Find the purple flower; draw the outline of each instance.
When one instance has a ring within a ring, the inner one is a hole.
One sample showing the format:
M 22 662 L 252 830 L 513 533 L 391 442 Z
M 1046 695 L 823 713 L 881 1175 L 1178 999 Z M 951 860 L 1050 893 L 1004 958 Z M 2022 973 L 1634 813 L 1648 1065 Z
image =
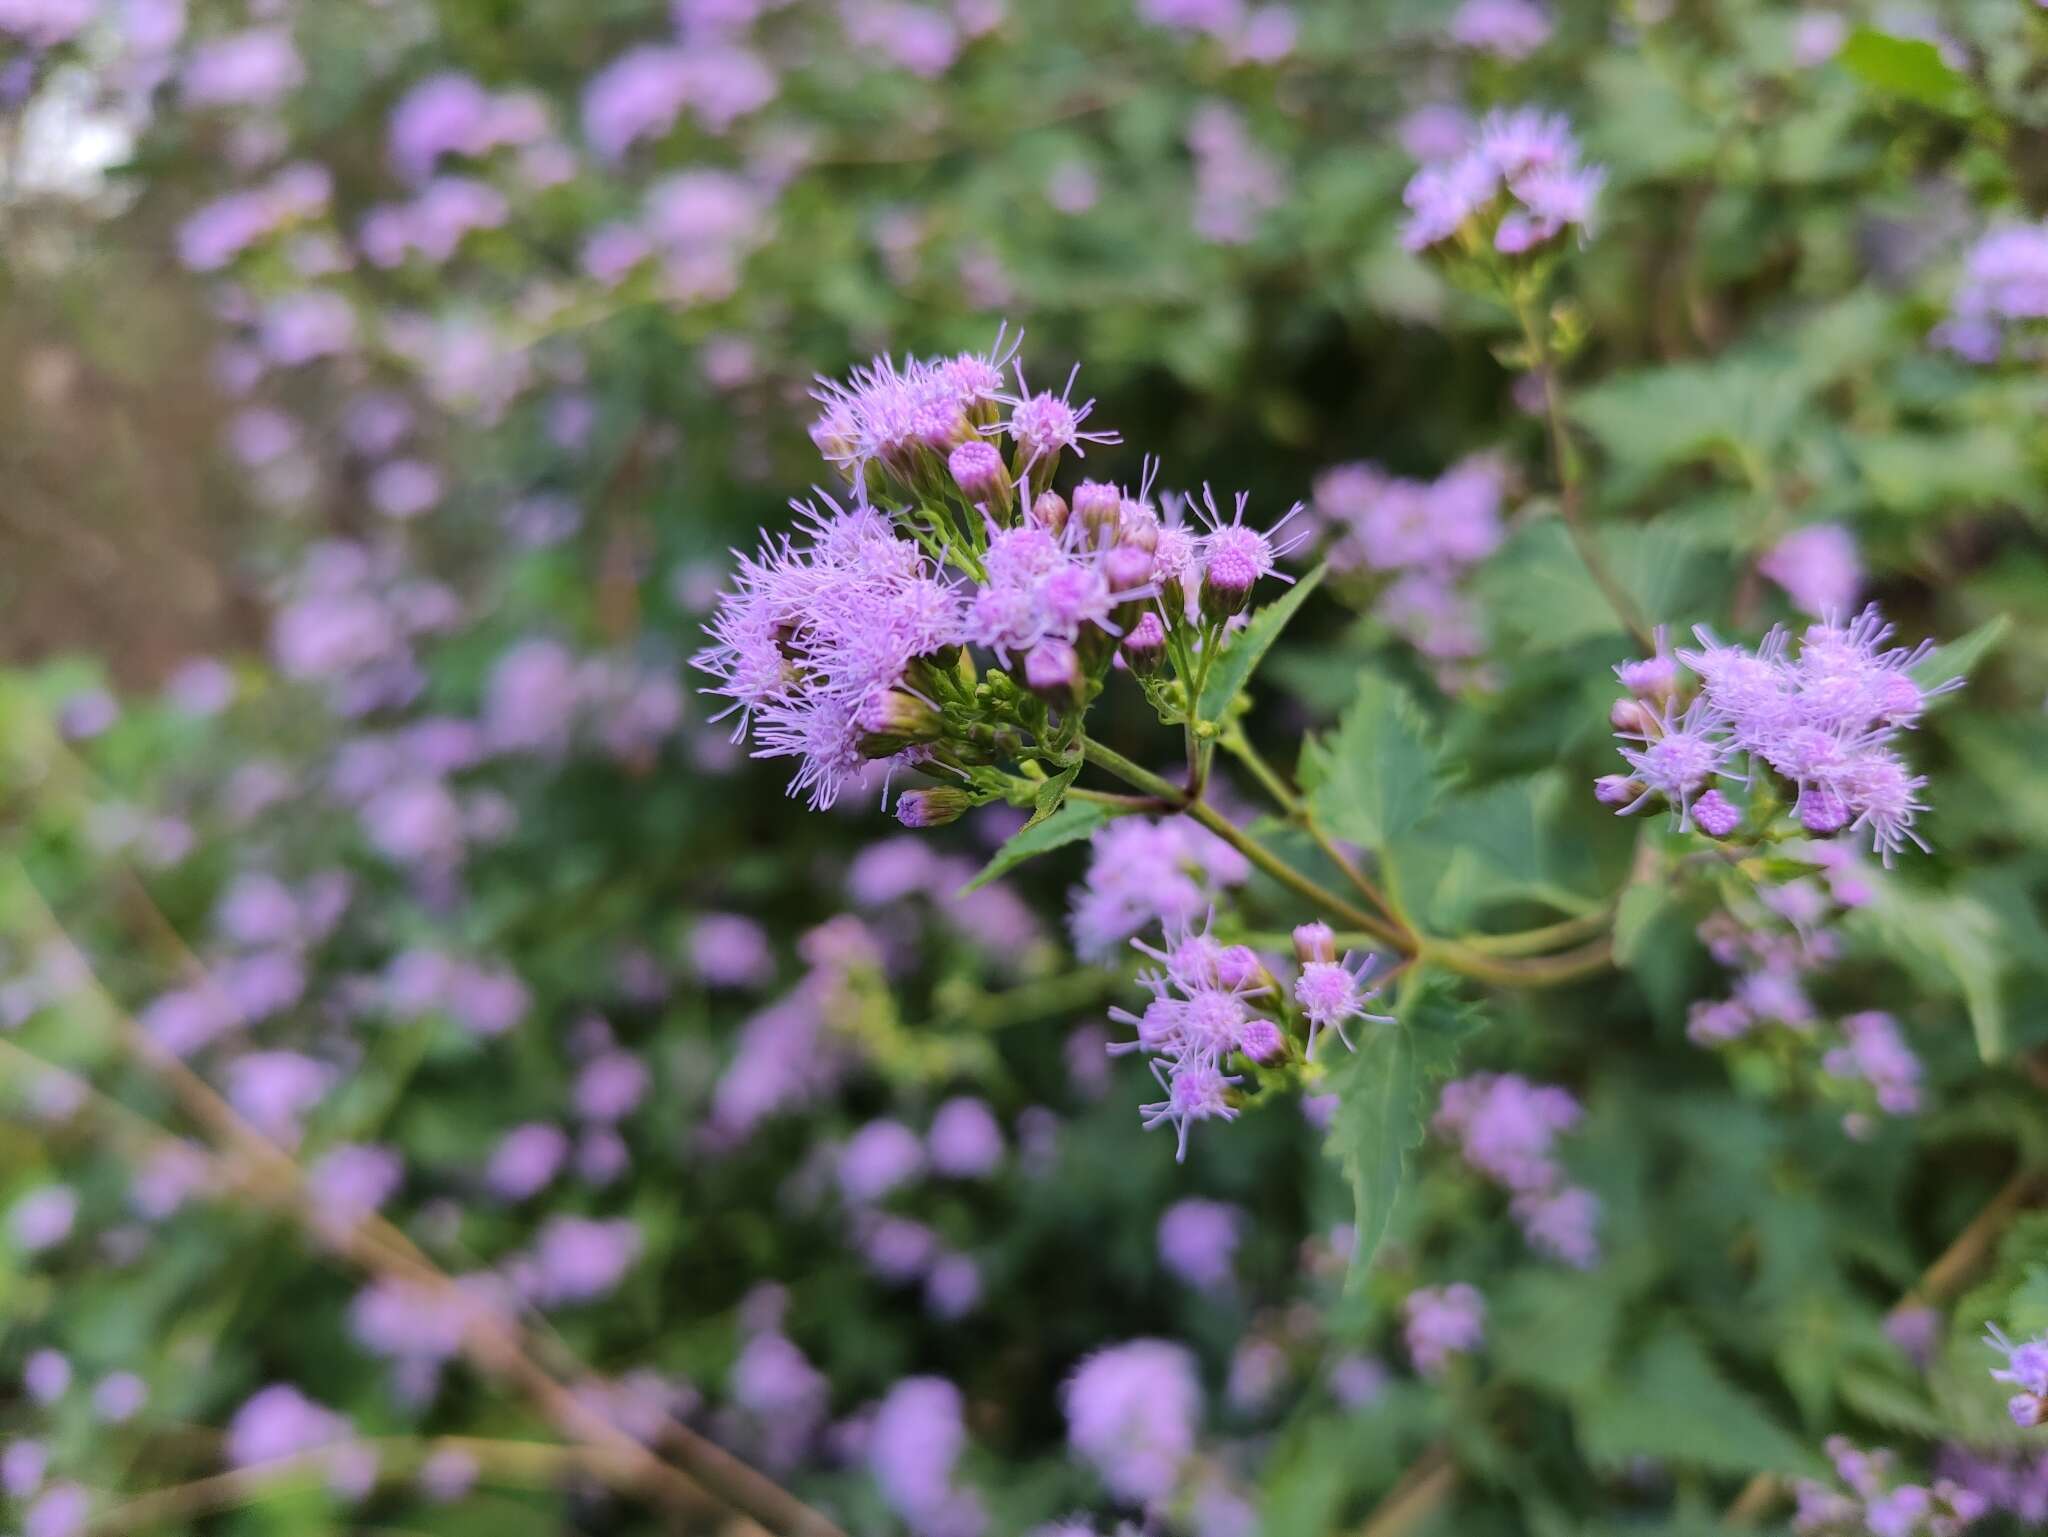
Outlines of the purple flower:
M 1512 61 L 1524 58 L 1541 48 L 1550 38 L 1552 26 L 1547 9 L 1531 0 L 1464 0 L 1449 22 L 1449 34 L 1453 41 L 1465 47 L 1487 52 Z
M 698 918 L 688 940 L 689 960 L 699 980 L 709 987 L 744 988 L 759 987 L 774 977 L 775 962 L 766 932 L 756 921 L 739 915 L 711 913 Z
M 649 1084 L 648 1070 L 638 1057 L 624 1051 L 609 1051 L 591 1060 L 579 1074 L 572 1093 L 577 1113 L 586 1120 L 607 1123 L 619 1121 L 630 1115 L 646 1094 Z
M 72 1378 L 72 1371 L 68 1358 L 53 1349 L 43 1348 L 32 1352 L 25 1362 L 22 1381 L 26 1392 L 35 1403 L 44 1406 L 52 1405 L 68 1391 Z
M 182 88 L 185 104 L 199 108 L 273 105 L 305 82 L 305 68 L 288 32 L 280 28 L 255 28 L 210 39 L 194 50 L 183 69 Z
M 640 1253 L 642 1240 L 637 1224 L 627 1219 L 600 1220 L 570 1216 L 550 1217 L 540 1228 L 531 1256 L 534 1274 L 529 1294 L 544 1307 L 586 1302 L 605 1296 L 615 1289 Z
M 28 1507 L 23 1516 L 23 1537 L 74 1537 L 85 1530 L 90 1510 L 90 1499 L 85 1489 L 74 1483 L 53 1484 Z
M 41 1488 L 47 1467 L 48 1449 L 40 1442 L 18 1437 L 0 1452 L 0 1490 L 11 1500 L 24 1500 Z
M 1233 1279 L 1233 1262 L 1244 1226 L 1245 1214 L 1240 1208 L 1226 1203 L 1191 1197 L 1177 1201 L 1162 1214 L 1157 1231 L 1158 1256 L 1167 1270 L 1186 1284 L 1200 1290 L 1215 1291 L 1227 1288 Z
M 279 1383 L 264 1387 L 244 1402 L 229 1422 L 223 1450 L 230 1467 L 247 1467 L 297 1456 L 346 1440 L 352 1432 L 347 1420 L 307 1398 L 292 1385 Z
M 1184 1347 L 1158 1339 L 1139 1339 L 1100 1350 L 1082 1361 L 1060 1389 L 1070 1448 L 1096 1470 L 1109 1490 L 1121 1499 L 1142 1505 L 1171 1495 L 1194 1449 L 1203 1400 L 1193 1357 Z
M 1840 1022 L 1845 1044 L 1825 1054 L 1823 1068 L 1832 1077 L 1864 1080 L 1874 1092 L 1879 1109 L 1890 1115 L 1915 1114 L 1921 1106 L 1920 1087 L 1921 1065 L 1890 1015 L 1873 1010 L 1844 1017 Z
M 1195 162 L 1194 231 L 1202 239 L 1215 245 L 1245 245 L 1252 240 L 1263 217 L 1284 202 L 1288 185 L 1284 166 L 1253 141 L 1239 112 L 1227 103 L 1212 100 L 1197 108 L 1184 136 Z
M 278 1050 L 250 1052 L 227 1064 L 227 1096 L 237 1111 L 266 1136 L 288 1147 L 296 1146 L 301 1134 L 300 1119 L 323 1099 L 335 1081 L 335 1070 L 300 1053 Z
M 961 1394 L 951 1383 L 936 1377 L 918 1377 L 900 1380 L 879 1403 L 868 1432 L 867 1461 L 886 1502 L 919 1537 L 976 1537 L 983 1524 L 978 1501 L 954 1486 L 953 1473 L 967 1440 Z
M 307 1171 L 307 1193 L 322 1222 L 336 1229 L 347 1230 L 378 1209 L 395 1194 L 403 1180 L 404 1166 L 401 1157 L 390 1148 L 364 1144 L 341 1144 L 324 1153 Z
M 1307 1056 L 1312 1058 L 1318 1031 L 1333 1028 L 1349 1050 L 1352 1044 L 1344 1031 L 1344 1021 L 1355 1018 L 1383 1024 L 1394 1024 L 1394 1017 L 1369 1013 L 1365 1007 L 1380 989 L 1363 985 L 1376 964 L 1377 956 L 1348 954 L 1343 962 L 1314 960 L 1304 964 L 1292 990 L 1308 1024 Z
M 1503 254 L 1518 255 L 1554 240 L 1568 228 L 1589 229 L 1606 171 L 1579 163 L 1579 150 L 1566 119 L 1531 108 L 1493 112 L 1480 124 L 1475 143 L 1454 161 L 1425 165 L 1410 182 L 1403 196 L 1411 214 L 1402 234 L 1405 246 L 1418 252 L 1450 239 L 1475 219 L 1490 221 L 1490 242 Z
M 524 1201 L 549 1185 L 559 1172 L 569 1150 L 569 1136 L 558 1127 L 544 1123 L 528 1123 L 515 1128 L 501 1139 L 491 1156 L 484 1174 L 485 1184 L 503 1200 Z
M 349 1327 L 356 1341 L 372 1354 L 393 1361 L 438 1365 L 459 1353 L 471 1318 L 485 1303 L 478 1294 L 465 1295 L 458 1290 L 435 1283 L 395 1276 L 378 1279 L 357 1293 L 349 1308 Z
M 1512 1210 L 1530 1246 L 1539 1252 L 1578 1269 L 1591 1269 L 1600 1259 L 1597 1232 L 1601 1207 L 1597 1196 L 1581 1187 L 1564 1187 L 1548 1193 L 1528 1192 L 1515 1196 Z
M 1005 1150 L 1002 1129 L 985 1101 L 963 1095 L 948 1100 L 934 1113 L 927 1137 L 931 1166 L 937 1174 L 958 1178 L 981 1178 L 993 1173 L 1001 1164 Z
M 1817 617 L 1848 612 L 1853 608 L 1864 584 L 1864 574 L 1853 535 L 1839 524 L 1819 524 L 1803 528 L 1785 537 L 1758 561 L 1758 570 L 1785 591 L 1797 608 Z
M 839 1152 L 836 1175 L 844 1199 L 855 1204 L 870 1204 L 924 1172 L 925 1156 L 922 1141 L 906 1126 L 894 1120 L 875 1120 L 862 1127 Z
M 1417 1371 L 1428 1378 L 1441 1375 L 1454 1357 L 1476 1351 L 1484 1341 L 1484 1302 L 1476 1289 L 1461 1281 L 1442 1288 L 1419 1288 L 1409 1294 L 1404 1304 L 1406 1342 Z
M 24 1254 L 36 1254 L 57 1246 L 70 1236 L 78 1214 L 79 1201 L 75 1191 L 65 1185 L 48 1185 L 32 1191 L 15 1202 L 7 1216 L 8 1232 L 16 1245 Z
M 1250 865 L 1237 850 L 1190 819 L 1125 817 L 1109 823 L 1093 834 L 1090 863 L 1083 885 L 1070 893 L 1070 925 L 1077 951 L 1086 959 L 1102 959 L 1154 923 L 1187 924 L 1202 916 L 1222 890 L 1242 884 L 1250 876 Z
M 148 1388 L 140 1377 L 131 1372 L 120 1371 L 105 1376 L 95 1385 L 92 1397 L 93 1413 L 105 1424 L 121 1424 L 131 1419 L 143 1408 L 148 1398 Z

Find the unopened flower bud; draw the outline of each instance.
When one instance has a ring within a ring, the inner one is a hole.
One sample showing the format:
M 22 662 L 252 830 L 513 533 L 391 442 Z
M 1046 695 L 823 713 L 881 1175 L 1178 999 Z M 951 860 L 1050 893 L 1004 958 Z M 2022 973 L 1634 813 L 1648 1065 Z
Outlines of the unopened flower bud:
M 1126 634 L 1122 640 L 1121 653 L 1127 667 L 1138 676 L 1150 676 L 1159 670 L 1165 654 L 1166 635 L 1164 625 L 1155 611 L 1147 610 Z
M 1090 543 L 1098 547 L 1115 541 L 1123 497 L 1115 485 L 1090 480 L 1081 482 L 1074 490 L 1071 505 L 1072 514 L 1079 519 L 1090 536 Z
M 1597 800 L 1606 805 L 1626 805 L 1644 794 L 1644 787 L 1640 782 L 1623 775 L 1613 774 L 1599 777 L 1594 784 L 1594 792 Z
M 942 721 L 937 712 L 921 699 L 897 689 L 886 689 L 869 696 L 860 707 L 856 722 L 862 734 L 861 750 L 868 757 L 889 757 L 914 743 L 936 741 L 942 732 Z
M 1131 594 L 1146 586 L 1152 579 L 1155 563 L 1150 551 L 1127 544 L 1120 544 L 1107 553 L 1101 570 L 1113 594 Z
M 1661 654 L 1652 658 L 1620 664 L 1615 670 L 1624 687 L 1639 698 L 1664 698 L 1675 692 L 1679 676 L 1679 667 L 1672 657 Z
M 1741 809 L 1721 795 L 1718 790 L 1710 789 L 1693 802 L 1691 809 L 1692 819 L 1703 834 L 1716 839 L 1727 838 L 1740 824 L 1743 816 Z
M 1241 1052 L 1251 1060 L 1264 1064 L 1277 1060 L 1284 1053 L 1285 1039 L 1279 1027 L 1272 1021 L 1262 1018 L 1254 1018 L 1243 1025 L 1238 1032 L 1238 1045 Z
M 1223 947 L 1216 955 L 1214 969 L 1217 983 L 1226 989 L 1235 990 L 1249 987 L 1263 968 L 1256 954 L 1250 947 L 1240 944 Z
M 993 501 L 1006 507 L 1009 501 L 1010 487 L 1000 451 L 985 439 L 973 438 L 957 446 L 949 456 L 948 467 L 956 484 L 965 496 L 976 501 Z
M 1610 709 L 1610 722 L 1614 729 L 1619 732 L 1641 735 L 1650 730 L 1655 718 L 1634 698 L 1616 699 Z
M 1159 541 L 1160 523 L 1157 512 L 1149 503 L 1127 499 L 1122 505 L 1119 520 L 1119 542 L 1152 552 L 1156 550 Z
M 1056 538 L 1062 534 L 1069 520 L 1069 509 L 1067 503 L 1055 492 L 1048 490 L 1040 493 L 1031 505 L 1031 517 L 1034 522 Z
M 955 821 L 973 806 L 972 797 L 965 791 L 948 787 L 908 790 L 899 796 L 896 811 L 899 822 L 907 828 L 920 829 L 939 827 Z
M 1330 963 L 1336 960 L 1335 935 L 1329 925 L 1319 920 L 1296 926 L 1292 935 L 1296 958 L 1303 965 L 1314 963 Z
M 1082 673 L 1078 657 L 1072 645 L 1056 638 L 1049 638 L 1034 645 L 1026 654 L 1023 662 L 1026 686 L 1050 703 L 1068 705 L 1078 700 L 1082 682 Z
M 1247 609 L 1260 572 L 1256 564 L 1235 548 L 1214 551 L 1203 565 L 1199 601 L 1202 612 L 1213 621 L 1223 621 Z
M 1824 788 L 1816 788 L 1801 794 L 1798 804 L 1798 816 L 1803 827 L 1807 832 L 1817 836 L 1827 836 L 1841 831 L 1851 820 L 1851 810 L 1842 797 Z

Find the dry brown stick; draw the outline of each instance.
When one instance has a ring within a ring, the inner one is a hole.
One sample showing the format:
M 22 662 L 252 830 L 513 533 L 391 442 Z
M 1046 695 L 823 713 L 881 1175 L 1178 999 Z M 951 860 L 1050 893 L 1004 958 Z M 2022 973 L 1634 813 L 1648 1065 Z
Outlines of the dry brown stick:
M 164 1080 L 189 1115 L 242 1159 L 241 1166 L 264 1182 L 259 1193 L 281 1210 L 302 1221 L 318 1239 L 372 1274 L 397 1275 L 437 1290 L 454 1291 L 457 1285 L 394 1226 L 374 1215 L 343 1231 L 318 1219 L 305 1192 L 303 1171 L 292 1157 L 239 1115 L 203 1078 L 149 1037 L 95 976 L 91 984 L 113 1017 L 125 1048 Z M 642 1487 L 673 1494 L 680 1473 L 578 1398 L 534 1358 L 517 1323 L 479 1311 L 470 1313 L 464 1351 L 485 1372 L 510 1378 L 564 1434 L 618 1456 Z M 844 1537 L 834 1523 L 738 1459 L 671 1419 L 660 1438 L 680 1467 L 719 1500 L 783 1537 Z M 204 971 L 133 874 L 125 871 L 151 920 L 195 969 Z M 33 899 L 52 935 L 70 943 L 60 922 L 18 857 L 15 862 L 24 892 Z

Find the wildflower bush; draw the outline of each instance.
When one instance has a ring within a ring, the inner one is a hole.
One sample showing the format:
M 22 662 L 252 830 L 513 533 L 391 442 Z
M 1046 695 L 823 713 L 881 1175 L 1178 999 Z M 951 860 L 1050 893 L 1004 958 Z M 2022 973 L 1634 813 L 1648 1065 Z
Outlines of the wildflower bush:
M 41 329 L 7 333 L 10 463 L 83 446 L 7 515 L 11 666 L 0 674 L 0 1520 L 29 1537 L 158 1532 L 1360 1533 L 1998 1533 L 2048 1524 L 2048 979 L 2043 367 L 2048 261 L 2039 158 L 2048 12 L 2019 0 L 1928 6 L 1553 0 L 692 0 L 502 6 L 479 0 L 0 0 L 0 272 Z M 234 613 L 181 627 L 183 564 L 51 606 L 37 531 L 59 526 L 107 570 L 173 483 L 135 468 L 132 394 L 182 397 L 204 488 L 190 546 Z M 50 182 L 97 126 L 122 144 L 101 177 Z

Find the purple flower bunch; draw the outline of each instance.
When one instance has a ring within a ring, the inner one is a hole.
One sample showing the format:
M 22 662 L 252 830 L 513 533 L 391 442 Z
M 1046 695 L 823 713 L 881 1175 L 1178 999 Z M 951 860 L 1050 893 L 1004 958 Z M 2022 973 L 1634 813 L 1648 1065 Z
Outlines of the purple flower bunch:
M 2048 318 L 2048 224 L 2010 224 L 1983 235 L 1968 253 L 1949 317 L 1936 328 L 1931 340 L 1973 363 L 1988 364 L 2009 353 L 2030 358 L 2040 354 L 2040 324 Z
M 1840 1436 L 1830 1437 L 1826 1446 L 1844 1490 L 1812 1480 L 1798 1480 L 1794 1486 L 1796 1505 L 1792 1528 L 1803 1537 L 1844 1537 L 1867 1533 L 1872 1537 L 1954 1537 L 1989 1511 L 1989 1503 L 1981 1494 L 1947 1478 L 1938 1478 L 1929 1486 L 1893 1480 L 1893 1454 L 1887 1450 L 1865 1451 Z
M 1140 1339 L 1102 1349 L 1082 1361 L 1062 1387 L 1061 1400 L 1068 1422 L 1068 1442 L 1073 1451 L 1096 1470 L 1111 1493 L 1134 1504 L 1151 1504 L 1171 1496 L 1194 1454 L 1203 1401 L 1194 1356 L 1183 1346 L 1158 1339 Z
M 1568 1184 L 1552 1150 L 1556 1137 L 1577 1125 L 1583 1113 L 1578 1101 L 1564 1088 L 1534 1083 L 1518 1075 L 1480 1073 L 1445 1084 L 1432 1125 L 1438 1135 L 1456 1143 L 1463 1158 L 1473 1170 L 1510 1193 L 1513 1214 L 1533 1249 L 1580 1269 L 1591 1268 L 1598 1260 L 1599 1200 L 1590 1190 Z
M 1700 647 L 1669 654 L 1660 636 L 1657 655 L 1615 668 L 1631 698 L 1618 702 L 1612 715 L 1630 773 L 1601 778 L 1595 792 L 1625 816 L 1660 798 L 1676 811 L 1679 825 L 1718 839 L 1732 837 L 1749 817 L 1761 833 L 1776 803 L 1772 774 L 1789 790 L 1790 811 L 1805 834 L 1817 838 L 1864 831 L 1887 864 L 1908 843 L 1928 848 L 1915 829 L 1926 781 L 1893 748 L 1899 732 L 1916 726 L 1930 698 L 1961 686 L 1960 678 L 1925 687 L 1913 675 L 1934 648 L 1887 645 L 1894 631 L 1872 604 L 1849 622 L 1824 621 L 1808 627 L 1795 648 L 1785 627 L 1776 627 L 1753 649 L 1721 642 L 1703 626 L 1695 630 Z M 1747 810 L 1724 794 L 1720 785 L 1739 781 L 1749 793 Z M 1699 691 L 1686 698 L 1681 666 L 1700 678 Z
M 1331 535 L 1329 559 L 1333 569 L 1380 580 L 1373 603 L 1378 618 L 1431 662 L 1447 690 L 1469 680 L 1486 643 L 1483 620 L 1460 584 L 1464 575 L 1498 548 L 1503 536 L 1501 505 L 1507 484 L 1503 463 L 1489 454 L 1465 458 L 1432 482 L 1394 476 L 1367 462 L 1335 465 L 1316 478 L 1311 506 Z
M 1252 872 L 1248 859 L 1219 837 L 1186 817 L 1150 818 L 1131 816 L 1106 824 L 1092 837 L 1090 862 L 1082 884 L 1070 893 L 1069 927 L 1077 950 L 1085 959 L 1100 960 L 1157 922 L 1170 927 L 1187 925 L 1209 910 L 1224 891 L 1243 884 Z
M 2006 1357 L 2006 1366 L 1990 1373 L 1994 1380 L 2010 1384 L 2019 1390 L 2008 1401 L 2008 1410 L 2015 1425 L 2028 1429 L 2048 1422 L 2048 1335 L 2015 1344 L 1996 1326 L 1991 1326 L 1987 1342 Z
M 1391 1018 L 1365 1010 L 1379 989 L 1366 983 L 1377 957 L 1352 955 L 1338 960 L 1332 931 L 1322 923 L 1302 924 L 1293 935 L 1301 972 L 1285 993 L 1260 956 L 1245 944 L 1223 944 L 1210 933 L 1214 915 L 1206 915 L 1199 927 L 1186 920 L 1166 924 L 1163 949 L 1133 938 L 1132 946 L 1159 964 L 1139 973 L 1138 982 L 1153 995 L 1141 1015 L 1113 1007 L 1109 1018 L 1135 1029 L 1135 1039 L 1110 1045 L 1111 1053 L 1144 1052 L 1166 1097 L 1140 1107 L 1144 1126 L 1170 1125 L 1177 1133 L 1177 1159 L 1184 1160 L 1190 1131 L 1197 1121 L 1236 1118 L 1244 1074 L 1229 1071 L 1236 1065 L 1276 1066 L 1291 1059 L 1311 1063 L 1319 1031 L 1332 1030 L 1350 1046 L 1344 1027 L 1352 1019 L 1391 1024 Z
M 1401 235 L 1411 252 L 1450 247 L 1452 242 L 1469 255 L 1490 251 L 1515 258 L 1548 246 L 1569 230 L 1589 231 L 1606 174 L 1604 167 L 1585 164 L 1567 118 L 1532 107 L 1492 112 L 1480 124 L 1471 145 L 1453 161 L 1423 166 L 1409 182 L 1403 196 L 1410 213 Z
M 1219 644 L 1225 628 L 1300 536 L 1248 526 L 1242 495 L 1227 518 L 1205 489 L 1198 532 L 1150 503 L 1151 469 L 1136 490 L 1085 479 L 1064 496 L 1052 484 L 1064 456 L 1118 437 L 1086 426 L 1094 402 L 1073 400 L 1073 374 L 1059 393 L 1032 389 L 1002 332 L 989 351 L 928 360 L 879 358 L 842 381 L 821 381 L 812 440 L 846 478 L 854 500 L 799 503 L 800 532 L 770 537 L 719 603 L 697 664 L 739 717 L 735 739 L 751 735 L 756 756 L 796 759 L 791 790 L 826 808 L 876 760 L 939 782 L 899 797 L 898 818 L 913 828 L 940 825 L 996 797 L 1027 803 L 1039 779 L 1005 772 L 1005 763 L 1029 763 L 1038 777 L 1072 763 L 1082 716 L 1115 664 L 1149 679 L 1172 653 L 1177 662 Z M 1001 669 L 978 678 L 969 646 L 992 652 Z
M 1406 1346 L 1417 1371 L 1426 1378 L 1441 1377 L 1456 1358 L 1477 1351 L 1485 1341 L 1485 1306 L 1483 1296 L 1470 1283 L 1456 1282 L 1440 1288 L 1420 1287 L 1409 1293 L 1403 1304 Z

